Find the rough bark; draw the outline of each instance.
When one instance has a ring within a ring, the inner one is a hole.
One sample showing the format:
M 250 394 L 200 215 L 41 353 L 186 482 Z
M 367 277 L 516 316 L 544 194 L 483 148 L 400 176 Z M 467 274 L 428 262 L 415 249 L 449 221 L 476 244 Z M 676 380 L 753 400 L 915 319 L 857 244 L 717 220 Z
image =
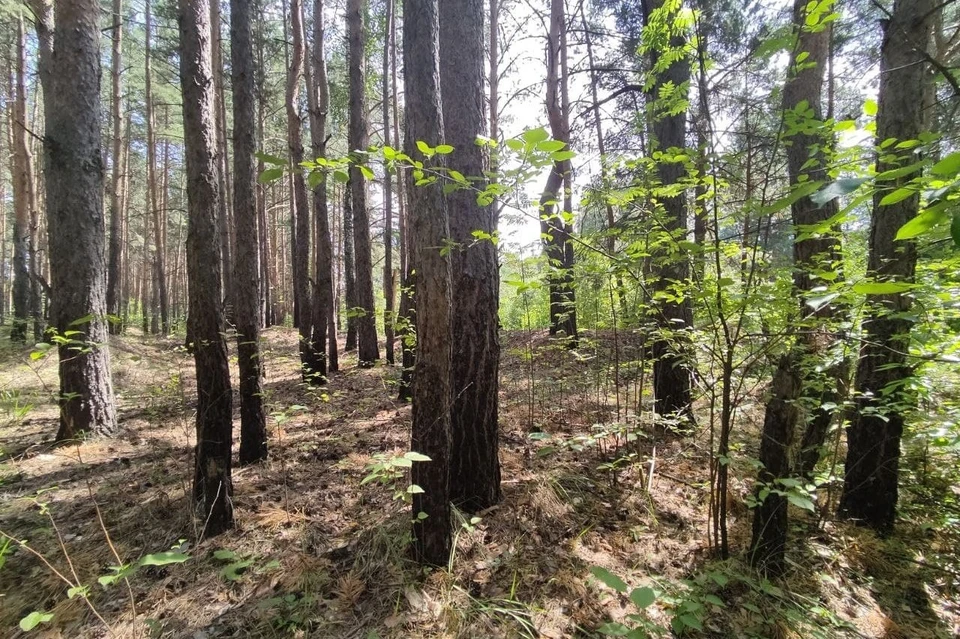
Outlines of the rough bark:
M 122 329 L 122 323 L 118 320 L 121 314 L 122 226 L 121 193 L 123 164 L 122 160 L 123 146 L 122 136 L 121 87 L 123 22 L 123 7 L 122 0 L 113 0 L 112 10 L 111 99 L 112 150 L 111 157 L 112 166 L 110 190 L 110 212 L 107 287 L 106 300 L 108 313 L 114 318 L 109 322 L 110 333 L 119 334 Z
M 385 339 L 385 359 L 390 364 L 394 364 L 395 292 L 393 270 L 393 176 L 390 168 L 385 168 L 383 181 L 384 197 L 384 250 L 383 287 L 385 302 L 383 318 Z M 391 48 L 394 16 L 394 0 L 386 0 L 386 18 L 384 22 L 382 73 L 382 110 L 383 128 L 382 139 L 385 146 L 390 144 L 390 57 L 389 53 Z
M 657 319 L 660 332 L 651 347 L 654 361 L 653 382 L 656 412 L 663 416 L 691 416 L 691 374 L 685 353 L 687 340 L 684 331 L 692 326 L 692 310 L 689 298 L 682 294 L 679 300 L 664 301 L 658 304 Z M 661 91 L 666 84 L 687 88 L 690 77 L 689 61 L 683 56 L 679 56 L 664 71 L 656 76 L 648 98 L 652 111 L 652 135 L 656 150 L 663 151 L 673 148 L 684 148 L 686 141 L 687 115 L 686 108 L 677 113 L 664 109 L 660 101 Z M 653 285 L 656 292 L 673 291 L 678 285 L 682 287 L 690 275 L 686 251 L 675 251 L 677 256 L 662 254 L 657 257 L 659 270 Z M 687 206 L 685 192 L 673 195 L 661 195 L 656 198 L 662 210 L 662 228 L 677 241 L 685 239 L 687 226 Z M 682 163 L 659 161 L 657 165 L 657 175 L 662 186 L 668 187 L 684 179 L 685 169 Z M 685 44 L 685 35 L 676 32 L 670 39 L 670 49 L 679 51 Z M 645 20 L 649 22 L 652 12 L 664 7 L 664 0 L 651 0 Z M 651 67 L 655 68 L 662 53 L 654 49 L 650 54 Z
M 354 256 L 354 243 L 352 201 L 352 187 L 348 182 L 343 194 L 343 218 L 342 227 L 344 286 L 344 295 L 346 310 L 346 321 L 347 327 L 345 343 L 345 351 L 357 350 L 357 322 L 356 309 L 358 305 L 356 291 L 356 266 Z
M 452 447 L 450 459 L 450 496 L 452 501 L 467 512 L 477 512 L 498 503 L 501 497 L 500 480 L 498 416 L 499 368 L 500 348 L 498 330 L 499 278 L 496 246 L 490 239 L 476 241 L 472 233 L 479 231 L 491 236 L 497 232 L 497 222 L 494 206 L 478 206 L 474 191 L 463 189 L 448 194 L 447 203 L 451 238 L 457 247 L 451 252 L 453 303 L 453 343 L 458 346 L 452 372 Z M 485 175 L 488 163 L 484 148 L 475 144 L 477 137 L 486 135 L 484 95 L 484 0 L 444 0 L 440 5 L 440 69 L 444 139 L 456 149 L 449 159 L 450 166 L 465 176 L 478 177 Z
M 217 167 L 217 148 L 214 112 L 215 104 L 212 77 L 210 11 L 209 0 L 179 0 L 180 47 L 188 210 L 187 258 L 189 285 L 189 321 L 194 337 L 194 355 L 197 378 L 197 438 L 194 495 L 201 513 L 205 537 L 217 535 L 233 526 L 231 467 L 232 423 L 232 396 L 226 344 L 222 331 L 224 321 L 218 219 L 219 181 Z
M 27 138 L 26 86 L 25 77 L 26 55 L 26 35 L 22 18 L 18 23 L 15 47 L 15 85 L 11 87 L 13 95 L 12 122 L 12 173 L 14 214 L 13 237 L 13 317 L 10 337 L 13 342 L 26 342 L 29 319 L 34 315 L 31 292 L 30 226 L 35 202 L 33 160 Z
M 574 253 L 571 240 L 572 225 L 566 216 L 571 214 L 571 195 L 568 187 L 571 175 L 571 164 L 569 160 L 554 162 L 540 199 L 540 222 L 545 254 L 549 262 L 550 335 L 559 334 L 571 339 L 570 345 L 575 347 L 577 336 L 576 305 L 573 284 Z M 563 0 L 551 0 L 551 14 L 547 45 L 547 55 L 546 104 L 551 132 L 554 139 L 569 143 L 569 106 L 567 96 L 567 81 L 565 65 L 565 20 Z
M 224 93 L 220 0 L 210 0 L 211 21 L 211 51 L 215 102 L 214 113 L 217 147 L 217 165 L 220 194 L 218 209 L 221 251 L 225 320 L 230 323 L 234 322 L 235 286 L 233 280 L 234 268 L 233 264 L 231 224 L 230 188 L 225 100 Z
M 255 188 L 256 178 L 254 153 L 257 149 L 256 131 L 255 74 L 251 29 L 253 9 L 253 0 L 233 0 L 231 7 L 231 59 L 233 95 L 234 189 L 234 218 L 237 229 L 234 257 L 235 317 L 237 335 L 241 426 L 239 460 L 241 465 L 259 461 L 267 457 L 267 436 L 262 384 L 263 366 L 260 351 L 260 325 L 259 321 L 260 293 L 258 254 L 259 230 Z
M 352 191 L 352 202 L 356 298 L 358 313 L 356 322 L 357 330 L 358 360 L 361 366 L 369 366 L 379 359 L 372 273 L 371 243 L 366 181 L 357 165 L 353 163 L 350 168 L 350 187 Z M 369 143 L 366 102 L 366 27 L 364 21 L 367 0 L 348 0 L 346 9 L 348 45 L 349 111 L 348 145 L 351 153 L 365 153 Z M 355 159 L 363 162 L 364 156 L 358 155 Z
M 168 303 L 167 299 L 165 254 L 166 232 L 159 200 L 156 149 L 157 145 L 155 115 L 152 87 L 151 51 L 152 27 L 151 0 L 145 0 L 145 72 L 144 96 L 146 112 L 147 140 L 147 176 L 149 196 L 148 207 L 151 213 L 151 227 L 153 231 L 153 266 L 154 284 L 152 291 L 155 300 L 152 327 L 151 332 L 159 332 L 165 336 L 169 331 Z M 157 305 L 159 309 L 159 324 L 157 320 Z
M 451 548 L 449 485 L 449 454 L 451 442 L 450 408 L 452 399 L 451 378 L 452 343 L 451 322 L 451 269 L 449 256 L 439 250 L 449 239 L 445 201 L 439 183 L 414 189 L 409 193 L 411 234 L 417 277 L 416 287 L 417 349 L 413 396 L 412 450 L 427 455 L 431 461 L 414 463 L 411 473 L 411 481 L 425 492 L 413 495 L 414 555 L 422 563 L 446 566 Z M 406 139 L 407 155 L 422 159 L 414 143 L 419 140 L 436 147 L 443 139 L 438 51 L 439 24 L 437 0 L 404 0 L 403 36 L 404 42 L 405 92 L 407 98 Z
M 330 352 L 336 358 L 336 333 L 329 330 L 333 324 L 333 262 L 330 232 L 326 173 L 320 172 L 318 182 L 313 189 L 316 247 L 315 251 L 312 331 L 311 335 L 312 369 L 316 374 L 314 379 L 318 382 L 324 382 L 329 369 Z M 324 53 L 325 49 L 323 0 L 314 0 L 313 31 L 314 39 L 311 58 L 309 95 L 311 147 L 314 158 L 326 157 L 327 132 L 326 126 L 329 109 L 329 88 Z
M 94 0 L 63 0 L 56 3 L 54 42 L 49 68 L 51 72 L 44 92 L 46 129 L 44 141 L 44 157 L 51 286 L 54 292 L 51 309 L 52 326 L 62 335 L 75 330 L 59 348 L 60 396 L 60 421 L 57 441 L 71 440 L 85 432 L 112 436 L 117 430 L 106 326 L 106 268 L 104 250 L 105 227 L 103 209 L 104 163 L 101 153 L 100 50 L 99 3 Z
M 864 334 L 855 384 L 855 406 L 851 413 L 847 430 L 848 445 L 844 484 L 839 510 L 841 515 L 885 534 L 892 532 L 896 516 L 898 489 L 900 446 L 904 425 L 904 413 L 915 401 L 905 382 L 913 373 L 907 359 L 912 321 L 909 314 L 913 297 L 908 294 L 868 295 L 868 311 L 863 324 Z M 902 141 L 916 139 L 924 125 L 923 102 L 917 97 L 925 95 L 925 85 L 929 80 L 923 55 L 930 40 L 933 0 L 896 0 L 885 28 L 881 51 L 880 84 L 878 96 L 877 143 L 890 138 Z M 879 204 L 886 192 L 879 188 L 875 195 L 869 242 L 868 275 L 882 282 L 910 282 L 914 280 L 917 255 L 915 242 L 895 240 L 898 229 L 918 213 L 919 194 L 886 206 Z M 908 151 L 898 161 L 885 154 L 877 158 L 877 174 L 910 163 Z M 892 189 L 901 187 L 911 175 L 882 184 Z

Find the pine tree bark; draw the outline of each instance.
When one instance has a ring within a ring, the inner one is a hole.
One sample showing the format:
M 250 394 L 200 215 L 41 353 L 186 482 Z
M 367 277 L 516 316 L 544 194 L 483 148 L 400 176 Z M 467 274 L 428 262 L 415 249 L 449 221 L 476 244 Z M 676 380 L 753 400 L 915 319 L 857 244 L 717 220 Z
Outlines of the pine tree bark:
M 366 181 L 358 166 L 354 162 L 350 168 L 350 185 L 352 196 L 356 300 L 359 311 L 356 321 L 357 331 L 358 359 L 361 366 L 371 366 L 380 358 L 376 327 L 376 313 L 373 288 L 370 231 Z M 348 47 L 349 113 L 348 144 L 351 153 L 365 153 L 369 143 L 366 102 L 366 27 L 365 22 L 366 0 L 348 0 L 346 7 Z M 364 157 L 356 156 L 356 160 L 363 161 Z
M 100 63 L 100 4 L 94 0 L 60 0 L 55 7 L 53 43 L 48 80 L 44 93 L 46 129 L 44 140 L 44 159 L 51 284 L 54 294 L 51 307 L 51 321 L 60 335 L 73 330 L 68 343 L 59 345 L 60 399 L 60 422 L 57 441 L 71 440 L 83 433 L 114 435 L 118 431 L 110 369 L 110 358 L 107 346 L 105 236 L 103 208 L 104 164 L 101 152 Z M 78 341 L 84 347 L 77 351 Z
M 326 173 L 320 171 L 318 183 L 313 188 L 316 245 L 314 270 L 315 276 L 315 288 L 313 297 L 311 347 L 313 357 L 312 368 L 316 374 L 315 381 L 324 382 L 331 353 L 336 357 L 337 350 L 336 332 L 329 329 L 333 326 L 333 260 L 329 224 L 329 214 Z M 326 126 L 329 109 L 329 90 L 325 59 L 325 24 L 322 0 L 314 0 L 313 31 L 314 37 L 308 86 L 311 127 L 311 148 L 314 158 L 326 157 L 327 131 Z
M 231 192 L 227 140 L 227 131 L 223 73 L 221 15 L 220 0 L 210 0 L 211 22 L 211 48 L 215 104 L 214 112 L 217 147 L 217 165 L 220 194 L 218 209 L 221 251 L 225 321 L 232 324 L 234 320 L 235 296 L 235 284 L 233 280 L 234 269 L 232 252 L 233 248 L 230 196 Z
M 122 330 L 122 324 L 119 320 L 121 313 L 120 304 L 121 296 L 122 218 L 121 201 L 123 140 L 121 102 L 122 45 L 123 27 L 123 7 L 122 0 L 113 0 L 112 13 L 111 87 L 112 165 L 110 192 L 110 209 L 107 290 L 106 297 L 107 311 L 112 317 L 109 326 L 110 333 L 119 334 Z
M 27 122 L 25 69 L 26 65 L 26 33 L 22 18 L 18 22 L 14 51 L 15 67 L 15 84 L 11 86 L 13 96 L 12 121 L 12 173 L 14 214 L 13 237 L 13 317 L 10 337 L 13 342 L 26 342 L 29 320 L 34 314 L 31 286 L 30 226 L 35 204 L 33 160 L 27 138 Z
M 451 300 L 452 292 L 450 257 L 440 250 L 450 239 L 445 201 L 439 183 L 409 191 L 411 235 L 416 273 L 417 350 L 413 394 L 413 420 L 411 449 L 430 457 L 430 462 L 414 462 L 410 480 L 425 492 L 413 495 L 414 553 L 420 563 L 446 566 L 451 548 L 449 484 L 449 458 L 451 442 L 452 360 Z M 403 26 L 406 109 L 406 152 L 410 157 L 428 162 L 416 149 L 416 140 L 434 147 L 443 141 L 440 76 L 438 55 L 439 21 L 437 0 L 403 0 Z
M 578 337 L 575 295 L 573 288 L 574 253 L 571 240 L 572 226 L 567 217 L 571 214 L 572 202 L 570 190 L 571 166 L 569 159 L 554 163 L 540 199 L 540 222 L 545 254 L 549 262 L 550 334 L 564 336 L 570 339 L 569 345 L 574 348 Z M 550 24 L 547 42 L 547 57 L 546 102 L 552 138 L 569 144 L 569 105 L 567 95 L 564 0 L 551 0 Z
M 450 499 L 467 512 L 478 512 L 499 502 L 501 498 L 498 419 L 499 367 L 499 277 L 496 245 L 489 239 L 476 240 L 473 235 L 476 230 L 493 237 L 498 225 L 494 206 L 478 206 L 474 191 L 462 188 L 446 196 L 451 237 L 456 247 L 451 253 L 453 304 L 453 342 L 458 347 L 453 364 L 452 447 L 450 459 Z M 471 178 L 484 176 L 489 164 L 484 149 L 474 142 L 486 133 L 484 94 L 484 0 L 444 0 L 440 5 L 440 70 L 444 140 L 456 149 L 449 159 L 450 167 Z
M 356 309 L 358 305 L 356 290 L 356 266 L 354 256 L 354 244 L 352 198 L 352 185 L 348 182 L 343 193 L 343 219 L 341 232 L 343 245 L 344 292 L 347 330 L 345 342 L 345 351 L 352 351 L 357 349 L 357 318 Z
M 654 361 L 653 382 L 656 412 L 662 416 L 683 416 L 691 419 L 691 374 L 685 351 L 688 345 L 685 331 L 692 327 L 692 308 L 688 296 L 681 294 L 658 304 L 657 320 L 660 333 L 651 347 Z M 656 77 L 648 98 L 652 111 L 652 137 L 656 150 L 663 151 L 673 148 L 683 148 L 686 144 L 687 114 L 686 108 L 674 114 L 659 103 L 663 88 L 669 84 L 675 87 L 687 87 L 690 76 L 689 62 L 684 56 L 680 56 Z M 686 193 L 662 195 L 657 198 L 663 212 L 663 229 L 677 241 L 686 239 L 687 219 Z M 689 276 L 689 267 L 685 251 L 678 251 L 679 257 L 658 255 L 659 269 L 654 285 L 655 292 L 671 292 L 678 285 L 683 287 Z M 677 184 L 686 174 L 682 163 L 660 161 L 656 164 L 659 181 L 665 187 Z M 674 33 L 670 39 L 670 49 L 681 50 L 687 41 L 683 33 Z M 648 23 L 654 11 L 663 10 L 665 0 L 651 0 L 644 19 Z M 660 54 L 655 48 L 650 54 L 651 67 L 656 68 Z
M 241 428 L 239 458 L 240 465 L 258 462 L 267 457 L 266 417 L 262 397 L 263 365 L 260 350 L 260 291 L 258 253 L 259 245 L 259 227 L 255 188 L 256 178 L 254 153 L 257 149 L 256 128 L 255 77 L 252 37 L 253 0 L 233 0 L 231 7 L 231 58 L 233 101 L 234 217 L 237 229 L 234 267 L 235 301 L 235 320 L 237 333 Z
M 384 197 L 384 251 L 383 288 L 385 300 L 384 314 L 385 354 L 386 361 L 392 365 L 394 361 L 395 292 L 393 270 L 393 247 L 394 243 L 393 222 L 393 176 L 390 168 L 385 168 L 383 181 Z M 386 0 L 386 16 L 384 22 L 382 73 L 382 108 L 383 130 L 382 137 L 384 146 L 389 145 L 390 137 L 390 51 L 393 44 L 392 39 L 394 15 L 394 0 Z
M 166 337 L 169 331 L 168 305 L 166 288 L 165 229 L 162 223 L 162 214 L 159 198 L 156 149 L 157 145 L 156 128 L 156 119 L 152 88 L 152 68 L 151 57 L 152 23 L 151 0 L 145 0 L 145 72 L 144 96 L 146 112 L 147 140 L 147 176 L 149 195 L 148 207 L 151 213 L 151 225 L 154 237 L 153 266 L 153 275 L 154 285 L 152 289 L 153 297 L 155 301 L 151 332 L 159 332 Z M 159 306 L 159 323 L 156 315 Z
M 314 354 L 311 347 L 313 311 L 310 298 L 309 277 L 310 233 L 309 207 L 306 187 L 302 170 L 293 171 L 293 211 L 292 263 L 295 323 L 299 331 L 299 352 L 304 381 L 311 381 L 318 372 L 313 370 Z M 305 58 L 304 43 L 303 10 L 301 0 L 291 0 L 290 6 L 292 49 L 287 79 L 286 98 L 288 146 L 292 165 L 298 168 L 304 157 L 301 124 L 298 102 Z
M 180 72 L 183 101 L 184 140 L 187 178 L 188 222 L 187 253 L 189 288 L 189 321 L 194 339 L 194 355 L 197 378 L 197 438 L 194 493 L 204 524 L 203 537 L 216 536 L 233 526 L 231 466 L 232 424 L 232 394 L 226 344 L 222 329 L 224 323 L 218 219 L 219 182 L 215 119 L 209 0 L 180 0 L 178 17 L 180 32 Z
M 904 411 L 916 401 L 905 382 L 914 374 L 907 360 L 912 324 L 909 313 L 913 298 L 908 292 L 887 295 L 869 295 L 863 329 L 864 334 L 855 381 L 855 405 L 849 417 L 848 438 L 844 485 L 839 507 L 840 515 L 885 534 L 892 532 L 895 523 L 898 492 L 900 447 L 904 424 Z M 877 143 L 890 138 L 900 141 L 916 140 L 924 125 L 923 100 L 929 78 L 924 54 L 931 38 L 933 0 L 896 0 L 885 26 L 881 54 L 877 123 Z M 917 254 L 914 241 L 896 241 L 897 230 L 919 213 L 919 193 L 894 204 L 882 206 L 881 201 L 887 192 L 879 188 L 874 196 L 867 270 L 869 276 L 883 282 L 914 282 Z M 901 166 L 911 160 L 891 159 L 886 151 L 876 160 L 877 175 Z M 902 187 L 912 176 L 906 176 L 882 184 L 892 189 Z

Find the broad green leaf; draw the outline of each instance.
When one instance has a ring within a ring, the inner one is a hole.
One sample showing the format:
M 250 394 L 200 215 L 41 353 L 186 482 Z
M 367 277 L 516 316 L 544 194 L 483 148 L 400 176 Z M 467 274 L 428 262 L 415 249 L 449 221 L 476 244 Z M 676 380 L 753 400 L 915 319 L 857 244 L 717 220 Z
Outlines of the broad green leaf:
M 630 629 L 622 623 L 614 622 L 610 622 L 602 625 L 597 628 L 597 632 L 603 635 L 610 636 L 626 636 L 630 633 Z
M 880 202 L 880 206 L 885 206 L 895 204 L 904 200 L 916 194 L 915 190 L 908 188 L 900 188 L 883 197 Z
M 522 151 L 524 147 L 523 141 L 515 138 L 511 138 L 504 141 L 508 148 L 516 152 Z
M 286 160 L 277 156 L 262 152 L 254 153 L 255 157 L 266 163 L 281 166 L 285 166 L 288 162 Z
M 349 175 L 347 171 L 340 169 L 334 171 L 333 175 L 335 180 L 340 183 L 347 183 L 349 180 Z
M 184 563 L 190 559 L 189 555 L 174 551 L 163 552 L 147 555 L 140 559 L 139 564 L 143 566 L 162 566 L 172 564 Z
M 572 159 L 576 156 L 576 152 L 569 150 L 562 150 L 551 153 L 551 159 L 555 162 L 561 162 L 566 161 Z
M 885 295 L 906 292 L 915 288 L 915 284 L 906 282 L 859 282 L 852 287 L 855 293 L 867 295 Z
M 423 488 L 416 484 L 412 484 L 408 486 L 406 493 L 411 494 L 421 494 L 425 493 Z
M 307 182 L 310 189 L 315 189 L 319 186 L 324 182 L 325 174 L 321 171 L 313 171 L 308 174 Z
M 956 177 L 960 171 L 960 152 L 954 152 L 938 162 L 931 168 L 931 172 L 936 175 L 946 177 Z
M 454 151 L 454 147 L 450 145 L 446 144 L 441 144 L 435 147 L 434 151 L 438 154 L 444 155 L 452 153 Z
M 34 629 L 42 623 L 47 623 L 53 619 L 53 613 L 46 613 L 38 611 L 34 611 L 29 614 L 20 620 L 19 625 L 20 629 L 25 632 L 28 632 Z
M 872 117 L 877 115 L 878 111 L 878 104 L 876 100 L 871 99 L 867 99 L 864 104 L 864 113 L 868 116 Z
M 549 139 L 549 133 L 542 127 L 533 129 L 524 132 L 521 136 L 525 142 L 531 145 L 536 145 L 539 143 Z
M 613 574 L 603 567 L 597 566 L 593 566 L 590 570 L 591 574 L 609 587 L 621 593 L 626 593 L 628 589 L 627 584 L 619 577 Z
M 417 140 L 416 145 L 422 154 L 429 157 L 433 155 L 435 151 L 428 144 L 421 140 Z
M 358 167 L 361 173 L 365 178 L 369 180 L 373 180 L 375 176 L 372 170 L 368 167 L 364 165 L 359 165 Z
M 814 511 L 814 502 L 807 497 L 796 493 L 788 493 L 787 498 L 790 503 L 802 509 L 812 512 Z
M 939 205 L 926 210 L 912 219 L 901 227 L 898 231 L 895 240 L 901 240 L 910 239 L 918 236 L 947 220 L 947 215 L 945 211 L 945 207 Z
M 265 184 L 274 181 L 283 177 L 284 173 L 284 167 L 272 167 L 274 168 L 265 169 L 258 177 L 258 183 Z
M 219 549 L 213 552 L 215 558 L 219 560 L 231 561 L 237 558 L 238 556 L 234 551 L 227 549 Z
M 549 153 L 551 153 L 562 150 L 566 146 L 565 142 L 558 140 L 545 140 L 536 145 L 537 150 Z
M 656 599 L 656 595 L 652 588 L 646 587 L 639 587 L 631 591 L 629 597 L 636 607 L 643 610 L 653 604 Z
M 404 454 L 403 457 L 408 460 L 418 462 L 424 462 L 431 461 L 430 457 L 421 453 L 413 451 Z
M 817 206 L 822 206 L 839 197 L 853 192 L 863 184 L 868 181 L 868 178 L 840 178 L 827 186 L 818 192 L 809 197 Z

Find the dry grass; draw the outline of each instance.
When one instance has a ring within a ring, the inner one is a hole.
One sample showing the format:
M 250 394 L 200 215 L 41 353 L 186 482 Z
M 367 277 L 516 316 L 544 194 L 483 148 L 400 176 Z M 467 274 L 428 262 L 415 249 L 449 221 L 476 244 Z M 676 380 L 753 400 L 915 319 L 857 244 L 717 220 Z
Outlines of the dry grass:
M 193 383 L 190 359 L 171 341 L 116 340 L 113 358 L 124 435 L 117 439 L 52 449 L 56 415 L 50 390 L 55 387 L 55 366 L 10 349 L 3 353 L 0 387 L 35 405 L 21 422 L 9 419 L 0 430 L 2 507 L 0 529 L 28 542 L 65 574 L 72 574 L 50 520 L 55 521 L 80 581 L 91 586 L 91 602 L 119 637 L 590 637 L 601 624 L 636 612 L 627 601 L 589 576 L 591 566 L 602 566 L 634 585 L 652 585 L 662 594 L 646 616 L 665 628 L 684 597 L 714 594 L 727 604 L 704 615 L 706 636 L 807 637 L 804 622 L 827 631 L 821 636 L 948 637 L 960 631 L 953 580 L 936 579 L 921 565 L 890 558 L 891 546 L 860 531 L 799 519 L 797 537 L 806 543 L 790 556 L 797 566 L 775 595 L 765 596 L 735 576 L 749 574 L 737 560 L 718 564 L 707 549 L 708 456 L 705 435 L 685 439 L 654 437 L 626 444 L 618 434 L 597 438 L 581 449 L 565 446 L 553 455 L 540 456 L 538 450 L 557 441 L 532 441 L 530 431 L 542 430 L 568 439 L 597 432 L 593 425 L 618 421 L 627 422 L 648 406 L 649 392 L 640 376 L 624 373 L 618 390 L 609 381 L 610 349 L 605 335 L 578 356 L 554 346 L 544 334 L 505 336 L 501 406 L 504 500 L 474 523 L 462 516 L 451 571 L 420 572 L 406 556 L 410 513 L 386 488 L 360 482 L 373 455 L 402 453 L 409 445 L 409 407 L 395 400 L 396 369 L 384 366 L 360 371 L 348 355 L 327 387 L 312 390 L 300 384 L 293 331 L 272 328 L 265 334 L 266 399 L 272 415 L 270 460 L 235 472 L 236 530 L 194 546 L 197 529 L 188 498 L 192 467 Z M 10 556 L 0 575 L 0 636 L 16 636 L 18 620 L 33 609 L 54 612 L 54 620 L 42 628 L 51 637 L 101 637 L 109 633 L 78 598 L 67 599 L 67 586 L 25 551 Z M 123 563 L 186 541 L 190 562 L 144 569 L 124 583 L 103 590 L 95 580 L 116 564 L 97 519 L 96 504 Z M 750 485 L 733 481 L 731 535 L 734 550 L 742 550 L 749 535 L 749 514 L 741 505 Z M 231 561 L 214 557 L 223 548 L 247 564 L 233 580 L 223 573 Z M 618 452 L 639 451 L 642 463 L 604 470 Z M 649 494 L 642 489 L 654 443 L 658 458 Z M 717 572 L 734 576 L 724 587 L 702 576 Z M 817 605 L 830 612 L 839 627 L 811 612 Z M 628 343 L 618 357 L 626 363 L 634 353 Z M 740 433 L 748 450 L 755 433 Z M 897 587 L 909 600 L 891 598 Z

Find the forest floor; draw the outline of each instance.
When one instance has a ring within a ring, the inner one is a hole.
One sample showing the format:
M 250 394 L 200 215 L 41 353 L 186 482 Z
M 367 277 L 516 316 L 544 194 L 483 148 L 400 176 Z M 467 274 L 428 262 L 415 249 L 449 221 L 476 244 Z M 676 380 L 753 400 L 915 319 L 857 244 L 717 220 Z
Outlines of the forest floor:
M 362 483 L 378 456 L 400 456 L 409 449 L 410 406 L 396 400 L 398 367 L 357 368 L 349 353 L 327 386 L 312 388 L 300 383 L 293 330 L 273 327 L 265 332 L 266 399 L 270 414 L 270 458 L 265 464 L 234 469 L 236 529 L 196 545 L 199 525 L 190 507 L 195 403 L 192 358 L 172 339 L 112 338 L 112 356 L 122 436 L 55 448 L 56 356 L 31 359 L 30 350 L 5 346 L 0 356 L 0 532 L 28 543 L 45 561 L 12 543 L 0 559 L 0 636 L 20 636 L 19 621 L 34 611 L 53 614 L 30 634 L 52 637 L 162 637 L 206 639 L 217 637 L 589 637 L 611 621 L 661 634 L 720 637 L 869 637 L 889 639 L 960 636 L 956 562 L 926 560 L 956 554 L 946 537 L 908 522 L 889 540 L 879 541 L 869 533 L 812 513 L 791 508 L 795 520 L 788 577 L 771 583 L 754 575 L 739 558 L 749 540 L 748 493 L 754 471 L 746 460 L 755 453 L 762 402 L 743 407 L 731 464 L 729 561 L 716 560 L 708 542 L 710 432 L 667 438 L 635 415 L 649 409 L 642 367 L 629 365 L 639 349 L 621 337 L 590 335 L 577 353 L 558 347 L 540 331 L 504 334 L 501 394 L 503 502 L 473 518 L 461 518 L 450 568 L 422 574 L 407 558 L 410 507 L 393 497 L 405 484 Z M 190 556 L 182 563 L 147 566 L 108 587 L 96 582 L 115 567 L 168 549 Z M 632 601 L 591 575 L 597 566 L 639 588 Z M 88 586 L 87 596 L 68 597 L 70 585 Z

